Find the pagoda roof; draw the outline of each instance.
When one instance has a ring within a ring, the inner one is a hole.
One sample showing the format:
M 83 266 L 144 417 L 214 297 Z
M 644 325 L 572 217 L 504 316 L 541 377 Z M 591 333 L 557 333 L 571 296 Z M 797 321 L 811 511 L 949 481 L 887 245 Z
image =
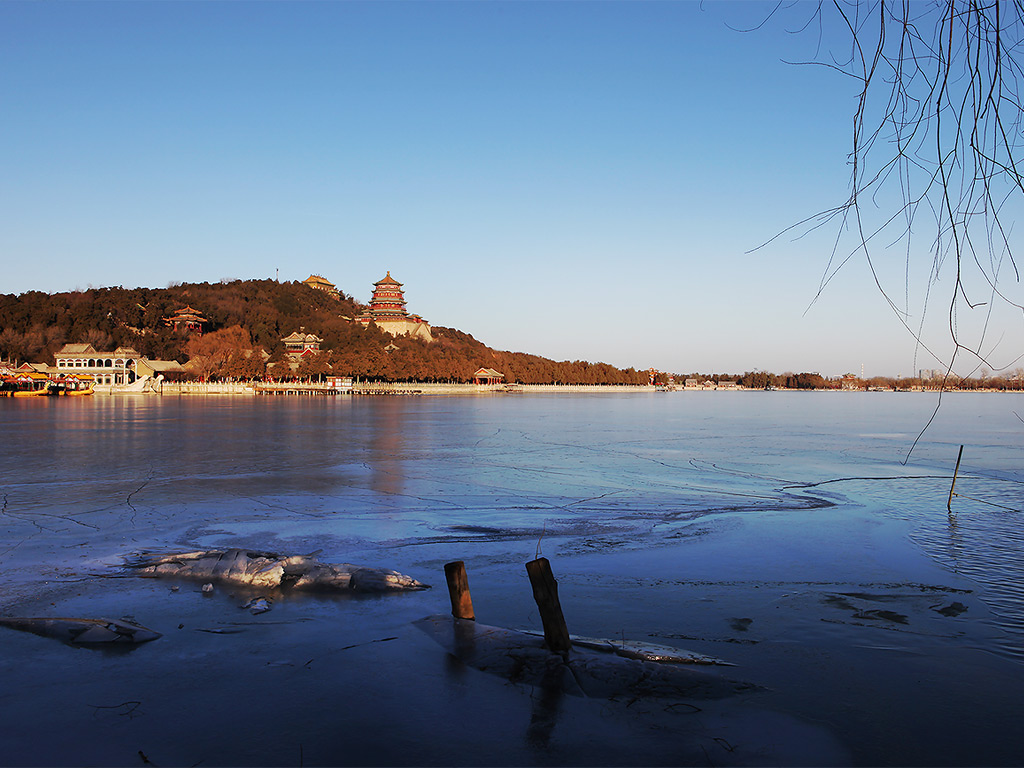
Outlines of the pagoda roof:
M 388 271 L 385 277 L 375 283 L 376 286 L 383 285 L 395 285 L 400 286 L 403 284 L 396 280 L 390 275 L 390 271 Z

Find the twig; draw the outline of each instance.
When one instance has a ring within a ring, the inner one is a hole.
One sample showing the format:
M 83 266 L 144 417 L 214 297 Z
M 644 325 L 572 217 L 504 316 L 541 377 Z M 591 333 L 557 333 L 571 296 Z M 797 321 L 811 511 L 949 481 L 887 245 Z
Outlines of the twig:
M 976 502 L 985 504 L 1009 511 L 1014 512 L 1019 512 L 1021 510 L 992 502 L 968 496 L 958 493 L 954 493 L 951 495 L 960 498 L 965 498 Z

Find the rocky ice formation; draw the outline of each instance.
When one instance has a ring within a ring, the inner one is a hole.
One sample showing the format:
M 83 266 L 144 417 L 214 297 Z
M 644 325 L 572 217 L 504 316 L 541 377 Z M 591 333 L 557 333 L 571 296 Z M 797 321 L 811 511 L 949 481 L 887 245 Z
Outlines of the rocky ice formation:
M 427 589 L 429 586 L 396 571 L 344 563 L 336 564 L 322 563 L 312 555 L 289 556 L 243 549 L 227 549 L 168 554 L 144 553 L 126 562 L 128 568 L 143 577 L 163 577 L 239 584 L 261 588 L 333 591 L 383 592 Z
M 0 619 L 0 626 L 5 626 L 43 636 L 56 638 L 73 645 L 115 644 L 137 644 L 160 638 L 161 634 L 127 620 L 92 619 L 82 618 L 4 617 Z

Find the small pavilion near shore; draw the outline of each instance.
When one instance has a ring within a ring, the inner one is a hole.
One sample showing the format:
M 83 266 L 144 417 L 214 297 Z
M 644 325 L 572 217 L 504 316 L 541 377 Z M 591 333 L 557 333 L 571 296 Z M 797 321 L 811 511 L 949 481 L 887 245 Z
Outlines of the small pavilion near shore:
M 502 384 L 505 378 L 503 374 L 491 368 L 486 368 L 482 367 L 473 374 L 473 380 L 474 384 L 483 385 L 498 385 Z

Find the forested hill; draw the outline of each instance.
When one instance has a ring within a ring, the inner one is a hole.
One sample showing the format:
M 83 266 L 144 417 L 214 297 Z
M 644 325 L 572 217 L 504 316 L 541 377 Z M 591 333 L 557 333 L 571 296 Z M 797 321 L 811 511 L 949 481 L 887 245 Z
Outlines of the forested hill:
M 469 381 L 477 368 L 492 367 L 505 375 L 506 381 L 528 383 L 647 383 L 647 373 L 579 361 L 557 362 L 534 355 L 492 350 L 466 333 L 451 328 L 433 327 L 434 343 L 403 337 L 395 337 L 351 321 L 364 307 L 344 293 L 337 298 L 299 282 L 281 283 L 270 280 L 242 280 L 224 283 L 179 284 L 163 289 L 113 287 L 54 294 L 38 292 L 0 296 L 0 359 L 53 363 L 53 355 L 66 343 L 88 342 L 101 352 L 128 345 L 147 358 L 185 361 L 200 354 L 222 361 L 219 368 L 206 371 L 208 375 L 254 376 L 263 374 L 261 357 L 248 351 L 264 349 L 273 361 L 283 359 L 282 338 L 301 328 L 322 338 L 323 355 L 303 364 L 302 374 L 330 373 L 388 380 Z M 170 328 L 163 320 L 188 305 L 210 320 L 202 339 Z

